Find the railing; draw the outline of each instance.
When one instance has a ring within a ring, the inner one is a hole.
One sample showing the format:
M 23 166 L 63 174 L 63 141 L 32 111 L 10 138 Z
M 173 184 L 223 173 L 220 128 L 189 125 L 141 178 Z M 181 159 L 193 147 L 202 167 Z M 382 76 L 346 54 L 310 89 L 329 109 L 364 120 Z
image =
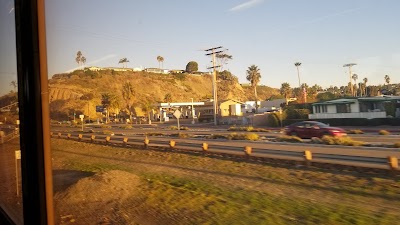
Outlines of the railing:
M 309 114 L 309 119 L 320 119 L 339 118 L 364 118 L 368 119 L 377 118 L 386 118 L 386 112 L 354 112 L 352 113 L 323 113 Z
M 247 157 L 252 157 L 278 159 L 286 160 L 303 161 L 308 167 L 312 162 L 360 167 L 382 169 L 398 170 L 398 158 L 400 158 L 400 151 L 396 149 L 375 148 L 371 147 L 367 148 L 366 147 L 326 146 L 308 144 L 270 143 L 247 142 L 239 141 L 205 140 L 183 139 L 172 139 L 156 137 L 134 137 L 87 134 L 55 133 L 51 133 L 51 138 L 59 138 L 117 146 L 130 147 L 139 147 L 145 149 L 172 149 L 231 155 Z

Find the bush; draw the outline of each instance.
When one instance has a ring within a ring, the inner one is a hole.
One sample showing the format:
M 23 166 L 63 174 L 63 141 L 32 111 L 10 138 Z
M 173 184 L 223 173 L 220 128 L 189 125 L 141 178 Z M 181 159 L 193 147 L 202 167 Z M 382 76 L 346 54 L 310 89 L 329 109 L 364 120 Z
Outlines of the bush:
M 274 127 L 278 127 L 280 126 L 280 122 L 279 115 L 276 113 L 272 113 L 268 115 L 267 120 L 267 126 Z
M 108 135 L 109 135 L 113 136 L 115 134 L 111 131 L 109 130 L 103 130 L 103 134 Z
M 232 126 L 228 128 L 228 131 L 253 131 L 254 128 L 252 126 L 244 127 L 240 127 Z
M 176 134 L 171 134 L 172 137 L 185 138 L 183 139 L 188 138 L 192 138 L 193 136 L 193 135 L 186 133 L 174 133 Z
M 163 134 L 161 133 L 146 133 L 146 136 L 163 136 Z
M 127 129 L 132 129 L 134 128 L 130 125 L 124 125 L 126 126 L 121 126 L 118 128 Z
M 321 139 L 323 144 L 331 145 L 335 145 L 352 146 L 360 146 L 365 145 L 365 143 L 360 141 L 356 141 L 352 139 L 349 137 L 334 137 L 325 135 L 325 136 L 321 137 L 323 138 Z
M 350 130 L 346 133 L 351 134 L 363 134 L 365 133 L 361 130 Z
M 212 134 L 209 136 L 207 136 L 207 139 L 226 139 L 228 138 L 224 135 L 216 134 Z
M 172 130 L 178 130 L 178 127 L 176 126 L 170 126 L 169 129 Z M 180 130 L 189 130 L 189 128 L 188 127 L 180 126 Z
M 242 134 L 232 133 L 227 136 L 228 141 L 229 140 L 247 140 L 254 141 L 259 140 L 259 135 L 254 133 Z
M 395 142 L 397 143 L 394 143 L 393 147 L 396 148 L 400 148 L 400 142 Z
M 101 125 L 101 128 L 106 129 L 110 129 L 112 127 L 109 125 Z
M 381 130 L 377 133 L 379 133 L 379 135 L 389 135 L 390 133 L 390 132 L 385 130 Z
M 276 141 L 283 142 L 298 143 L 302 143 L 303 141 L 302 139 L 296 136 L 292 136 L 282 135 L 284 136 L 280 136 L 276 138 Z
M 323 143 L 321 139 L 317 137 L 312 137 L 311 139 L 311 143 L 316 144 L 322 144 Z

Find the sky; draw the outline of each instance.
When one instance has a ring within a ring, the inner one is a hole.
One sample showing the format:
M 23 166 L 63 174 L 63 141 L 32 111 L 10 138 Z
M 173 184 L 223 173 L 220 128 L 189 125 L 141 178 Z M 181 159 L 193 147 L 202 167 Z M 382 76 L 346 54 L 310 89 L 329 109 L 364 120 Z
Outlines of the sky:
M 356 63 L 352 71 L 358 75 L 360 83 L 364 77 L 368 78 L 370 84 L 384 84 L 384 75 L 389 74 L 392 83 L 400 83 L 400 13 L 400 1 L 396 0 L 220 0 L 170 0 L 166 1 L 156 0 L 139 1 L 135 0 L 46 0 L 46 18 L 48 65 L 49 76 L 77 69 L 75 59 L 77 51 L 81 51 L 86 58 L 86 66 L 121 67 L 118 60 L 125 57 L 129 60 L 128 67 L 158 67 L 157 55 L 164 58 L 163 67 L 167 69 L 184 69 L 189 61 L 198 61 L 200 71 L 206 71 L 211 65 L 211 58 L 206 56 L 204 50 L 213 47 L 221 46 L 234 58 L 223 67 L 236 75 L 241 83 L 249 83 L 246 79 L 246 70 L 253 64 L 259 68 L 262 76 L 260 84 L 277 88 L 284 82 L 288 82 L 293 88 L 299 86 L 295 62 L 301 62 L 300 73 L 301 82 L 309 85 L 318 84 L 323 87 L 348 85 L 349 79 L 348 69 L 342 66 L 348 63 Z M 0 94 L 12 90 L 10 83 L 15 76 L 15 46 L 13 0 L 0 0 L 0 30 L 1 34 L 0 53 Z

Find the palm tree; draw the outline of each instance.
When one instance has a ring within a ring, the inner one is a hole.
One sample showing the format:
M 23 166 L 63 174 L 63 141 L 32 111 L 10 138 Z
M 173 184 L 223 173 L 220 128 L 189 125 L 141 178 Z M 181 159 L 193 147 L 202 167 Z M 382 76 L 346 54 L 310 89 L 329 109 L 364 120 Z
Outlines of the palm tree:
M 352 77 L 352 78 L 354 81 L 355 86 L 354 84 L 355 89 L 353 94 L 352 92 L 353 96 L 357 96 L 357 84 L 356 86 L 357 82 L 356 82 L 358 78 L 358 75 L 357 74 L 353 74 Z
M 15 81 L 11 81 L 10 85 L 13 86 L 14 90 L 14 92 L 16 92 L 17 84 L 17 82 Z
M 368 96 L 367 93 L 368 95 L 367 90 L 367 86 L 368 78 L 365 77 L 363 80 L 364 84 L 364 92 L 365 96 Z
M 157 60 L 159 64 L 159 68 L 162 68 L 163 66 L 164 65 L 160 66 L 160 62 L 161 63 L 163 64 L 164 58 L 161 56 L 157 56 Z
M 385 82 L 387 85 L 387 89 L 389 89 L 390 79 L 389 75 L 385 75 L 384 78 Z
M 123 68 L 126 67 L 127 67 L 127 63 L 130 61 L 126 58 L 122 58 L 119 60 L 119 64 L 122 64 Z
M 299 67 L 300 67 L 302 63 L 301 62 L 297 62 L 293 64 L 295 65 L 297 69 L 298 78 L 299 88 L 301 85 L 300 78 Z
M 286 105 L 288 105 L 288 99 L 290 96 L 292 91 L 289 83 L 285 82 L 286 83 L 282 83 L 281 86 L 280 91 L 281 95 L 283 95 L 284 96 L 286 101 Z
M 258 105 L 257 100 L 258 102 L 257 91 L 257 86 L 260 81 L 261 77 L 260 70 L 257 66 L 253 65 L 249 66 L 251 67 L 248 67 L 246 79 L 249 81 L 250 81 L 251 85 L 254 89 L 255 102 L 256 112 L 257 114 L 258 110 Z
M 130 119 L 132 122 L 132 106 L 134 99 L 135 92 L 131 83 L 129 82 L 127 82 L 123 85 L 122 90 L 122 96 L 126 103 L 127 107 L 129 111 Z

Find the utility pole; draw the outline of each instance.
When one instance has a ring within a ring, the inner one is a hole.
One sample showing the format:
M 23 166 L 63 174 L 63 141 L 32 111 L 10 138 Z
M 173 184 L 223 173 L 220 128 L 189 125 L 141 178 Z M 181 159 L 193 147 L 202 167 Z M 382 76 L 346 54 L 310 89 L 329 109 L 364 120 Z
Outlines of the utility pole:
M 351 63 L 343 65 L 343 67 L 348 67 L 349 69 L 350 85 L 351 93 L 353 97 L 354 95 L 354 93 L 352 81 L 352 69 L 351 71 L 352 66 L 357 65 L 356 63 Z
M 214 125 L 217 125 L 217 116 L 218 110 L 217 97 L 217 93 L 216 74 L 216 68 L 220 67 L 218 66 L 216 66 L 216 54 L 222 53 L 224 51 L 220 50 L 222 47 L 223 46 L 218 46 L 220 47 L 214 47 L 206 50 L 204 51 L 209 52 L 211 53 L 207 53 L 206 56 L 212 56 L 212 62 L 213 66 L 208 68 L 209 69 L 213 69 L 212 87 L 213 95 L 213 100 L 214 118 Z

